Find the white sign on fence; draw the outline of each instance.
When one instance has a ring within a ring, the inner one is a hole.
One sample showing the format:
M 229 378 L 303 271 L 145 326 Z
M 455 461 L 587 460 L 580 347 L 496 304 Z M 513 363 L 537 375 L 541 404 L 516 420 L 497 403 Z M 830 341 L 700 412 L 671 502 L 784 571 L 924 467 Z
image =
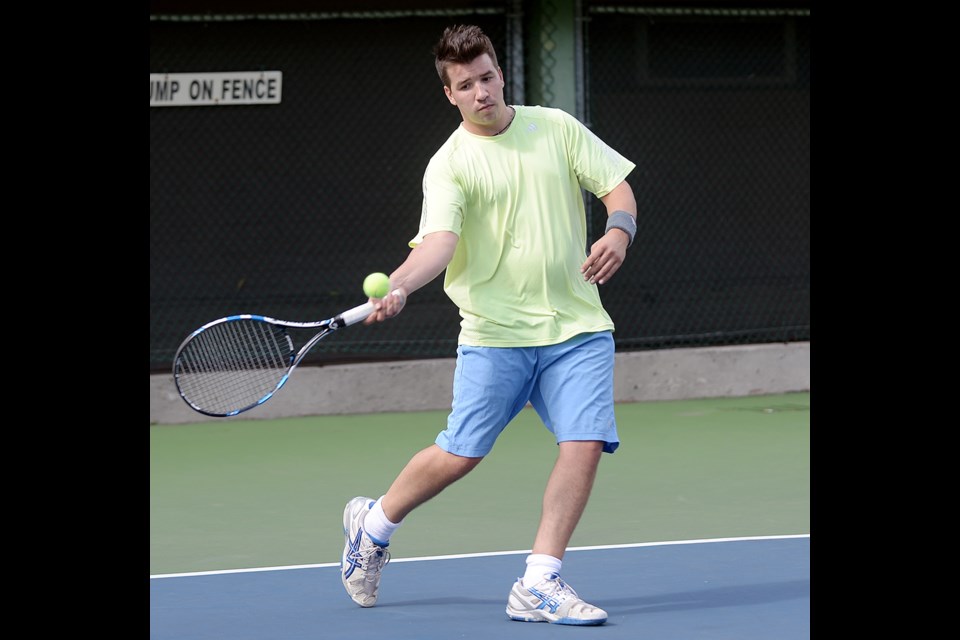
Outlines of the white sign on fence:
M 150 107 L 173 106 L 211 106 L 265 104 L 281 103 L 282 71 L 254 71 L 246 72 L 191 73 L 150 74 Z

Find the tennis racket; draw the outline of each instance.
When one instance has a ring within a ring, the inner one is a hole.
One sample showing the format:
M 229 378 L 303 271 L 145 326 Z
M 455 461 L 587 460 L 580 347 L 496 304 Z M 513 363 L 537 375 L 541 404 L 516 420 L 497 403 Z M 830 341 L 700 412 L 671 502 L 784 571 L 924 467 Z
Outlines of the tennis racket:
M 229 316 L 207 323 L 190 334 L 179 347 L 174 358 L 173 375 L 179 394 L 192 409 L 209 416 L 226 417 L 235 415 L 263 404 L 282 388 L 304 356 L 322 339 L 337 329 L 362 321 L 374 311 L 374 305 L 369 302 L 319 322 L 299 322 L 285 321 L 259 315 L 245 314 Z M 314 329 L 320 328 L 298 351 L 288 329 Z

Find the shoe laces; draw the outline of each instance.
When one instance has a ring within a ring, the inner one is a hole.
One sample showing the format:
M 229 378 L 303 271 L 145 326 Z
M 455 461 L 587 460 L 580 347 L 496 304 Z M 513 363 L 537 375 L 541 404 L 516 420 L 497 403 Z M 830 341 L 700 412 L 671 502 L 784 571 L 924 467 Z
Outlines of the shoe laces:
M 559 574 L 555 572 L 545 575 L 544 580 L 534 586 L 536 590 L 544 594 L 563 600 L 569 597 L 579 600 L 579 597 L 573 588 L 562 579 Z
M 359 565 L 367 574 L 367 578 L 371 580 L 375 579 L 375 574 L 371 573 L 373 571 L 378 572 L 390 561 L 390 552 L 388 549 L 375 544 L 366 537 L 363 537 L 358 549 L 349 554 L 350 558 L 356 561 Z

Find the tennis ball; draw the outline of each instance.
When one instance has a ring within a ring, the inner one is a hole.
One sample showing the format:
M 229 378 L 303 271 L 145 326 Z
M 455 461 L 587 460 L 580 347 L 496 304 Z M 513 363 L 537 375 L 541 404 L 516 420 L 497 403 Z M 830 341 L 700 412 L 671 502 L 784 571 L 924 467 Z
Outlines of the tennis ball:
M 371 274 L 366 277 L 363 283 L 363 290 L 366 295 L 371 298 L 384 298 L 389 292 L 390 283 L 388 276 L 383 273 L 377 272 Z

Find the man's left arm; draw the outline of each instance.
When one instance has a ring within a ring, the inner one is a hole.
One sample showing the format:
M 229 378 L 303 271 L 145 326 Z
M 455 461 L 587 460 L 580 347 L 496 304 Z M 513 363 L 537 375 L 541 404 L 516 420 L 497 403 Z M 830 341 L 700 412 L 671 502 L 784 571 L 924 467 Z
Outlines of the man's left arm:
M 590 254 L 580 268 L 584 279 L 592 283 L 605 284 L 619 269 L 625 258 L 627 249 L 633 241 L 636 230 L 637 207 L 634 192 L 625 180 L 604 196 L 599 198 L 606 208 L 608 220 L 605 234 L 592 245 Z

